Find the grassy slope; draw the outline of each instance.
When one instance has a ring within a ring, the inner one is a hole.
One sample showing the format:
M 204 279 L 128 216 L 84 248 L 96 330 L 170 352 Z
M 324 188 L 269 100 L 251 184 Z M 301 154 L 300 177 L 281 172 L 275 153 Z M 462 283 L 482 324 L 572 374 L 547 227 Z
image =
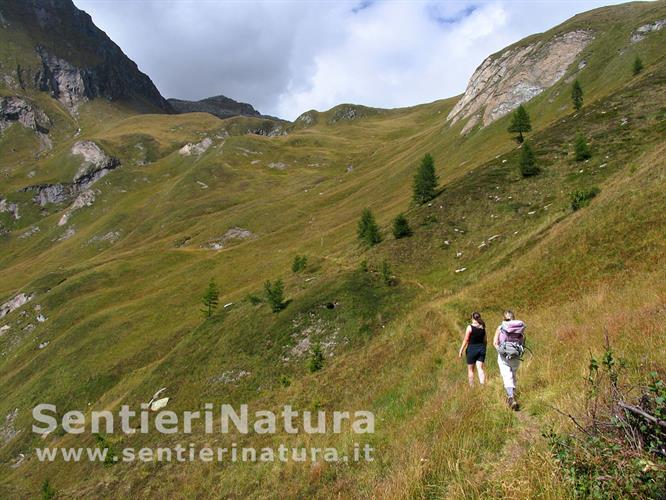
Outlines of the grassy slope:
M 14 223 L 3 213 L 0 218 L 15 231 L 2 244 L 0 297 L 10 297 L 21 290 L 38 292 L 25 318 L 7 316 L 12 329 L 0 339 L 0 416 L 19 407 L 18 427 L 29 426 L 29 407 L 46 399 L 62 408 L 109 408 L 146 401 L 158 387 L 168 386 L 172 410 L 192 409 L 202 402 L 251 402 L 258 407 L 277 407 L 287 401 L 301 408 L 370 408 L 379 416 L 378 432 L 372 439 L 382 460 L 363 467 L 148 465 L 107 468 L 88 464 L 39 466 L 33 461 L 14 470 L 3 464 L 4 490 L 9 496 L 35 490 L 46 476 L 60 489 L 81 495 L 121 490 L 156 494 L 176 491 L 261 495 L 277 491 L 305 496 L 361 493 L 394 496 L 537 494 L 559 497 L 563 492 L 537 433 L 546 424 L 564 425 L 546 405 L 576 405 L 578 377 L 562 374 L 561 363 L 583 370 L 587 349 L 599 344 L 604 325 L 638 374 L 641 361 L 663 370 L 659 308 L 664 298 L 663 277 L 655 262 L 664 255 L 663 241 L 664 97 L 663 32 L 617 55 L 634 27 L 654 18 L 656 6 L 627 6 L 584 53 L 590 65 L 580 73 L 588 104 L 578 116 L 569 115 L 568 83 L 560 83 L 527 105 L 535 120 L 534 140 L 544 172 L 533 180 L 518 180 L 515 168 L 517 152 L 505 133 L 507 119 L 463 138 L 442 123 L 455 99 L 329 124 L 335 110 L 318 115 L 318 124 L 279 138 L 238 135 L 215 139 L 214 147 L 200 157 L 181 158 L 176 151 L 183 143 L 235 131 L 239 124 L 204 115 L 108 117 L 108 106 L 96 101 L 81 108 L 82 137 L 95 139 L 124 162 L 122 167 L 95 186 L 101 191 L 94 206 L 71 216 L 74 237 L 54 243 L 66 230 L 56 226 L 62 207 L 50 207 L 45 219 L 35 212 Z M 531 325 L 537 356 L 524 367 L 525 418 L 503 412 L 497 377 L 492 377 L 485 397 L 468 397 L 461 366 L 453 362 L 459 331 L 467 311 L 478 307 L 490 315 L 511 302 Z M 363 206 L 372 206 L 383 225 L 409 206 L 409 184 L 415 163 L 428 150 L 434 153 L 444 190 L 431 206 L 409 210 L 408 216 L 417 233 L 410 240 L 387 241 L 371 252 L 360 252 L 354 244 L 355 221 Z M 3 194 L 26 184 L 25 173 L 36 167 L 39 181 L 66 180 L 69 140 L 65 131 L 53 154 L 34 163 L 27 157 L 31 144 L 4 165 L 10 174 Z M 316 339 L 336 342 L 335 354 L 321 374 L 306 375 L 306 359 L 280 360 L 298 340 L 295 334 L 309 328 Z M 264 280 L 284 276 L 291 305 L 277 316 L 242 299 L 249 293 L 258 293 Z M 203 324 L 198 311 L 199 295 L 210 276 L 216 277 L 229 308 Z M 250 229 L 257 237 L 215 252 L 200 247 L 235 225 Z M 584 212 L 569 214 L 567 191 L 598 184 L 603 192 Z M 375 274 L 356 271 L 363 258 L 375 268 L 388 258 L 401 280 L 400 286 L 388 289 Z M 579 128 L 590 136 L 594 158 L 582 166 L 571 160 L 570 143 Z M 41 442 L 26 431 L 0 451 L 4 462 Z M 308 254 L 311 264 L 305 276 L 292 276 L 288 269 L 294 254 Z M 214 381 L 222 372 L 244 369 L 251 374 L 240 383 L 227 385 Z M 636 49 L 648 66 L 644 75 L 632 80 L 629 69 Z M 346 449 L 355 438 L 347 434 L 312 440 Z M 33 319 L 36 302 L 49 319 L 30 333 L 21 329 Z M 88 443 L 90 439 L 50 436 L 50 444 Z M 498 471 L 514 466 L 528 473 L 509 480 Z M 627 332 L 638 324 L 645 335 L 629 346 Z M 140 436 L 121 445 L 154 444 L 154 436 Z M 16 237 L 34 223 L 41 231 L 25 240 Z M 116 243 L 92 239 L 118 230 Z M 331 311 L 320 305 L 336 299 L 341 307 Z M 277 161 L 288 164 L 284 171 L 266 168 Z M 279 384 L 281 375 L 293 380 L 287 389 Z M 499 233 L 484 251 L 478 244 Z M 190 442 L 205 443 L 207 436 L 196 434 Z M 505 436 L 514 428 L 517 442 Z M 242 438 L 256 444 L 264 438 Z M 46 350 L 35 347 L 48 339 Z

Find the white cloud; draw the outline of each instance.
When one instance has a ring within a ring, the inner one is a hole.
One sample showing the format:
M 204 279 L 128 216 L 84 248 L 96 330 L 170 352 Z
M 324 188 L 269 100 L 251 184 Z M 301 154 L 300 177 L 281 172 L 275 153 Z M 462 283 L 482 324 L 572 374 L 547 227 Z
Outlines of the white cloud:
M 326 109 L 342 102 L 362 103 L 371 106 L 394 107 L 420 103 L 457 94 L 463 89 L 469 76 L 478 64 L 489 52 L 489 46 L 502 47 L 512 40 L 504 31 L 508 16 L 503 6 L 498 4 L 486 4 L 455 23 L 442 24 L 433 19 L 426 3 L 416 5 L 405 2 L 387 2 L 373 5 L 356 14 L 347 13 L 341 22 L 343 32 L 342 43 L 324 47 L 315 55 L 315 63 L 309 76 L 297 75 L 280 96 L 278 102 L 278 114 L 291 117 L 309 108 Z M 301 84 L 304 78 L 308 86 Z
M 230 2 L 201 2 L 145 0 L 75 0 L 77 6 L 89 12 L 98 26 L 106 31 L 156 84 L 165 96 L 194 99 L 220 94 L 251 103 L 262 112 L 292 119 L 308 109 L 327 109 L 344 101 L 380 107 L 408 106 L 462 93 L 470 75 L 486 56 L 532 33 L 548 29 L 578 12 L 609 2 L 602 0 L 568 2 L 462 1 L 376 1 L 300 2 L 296 1 Z

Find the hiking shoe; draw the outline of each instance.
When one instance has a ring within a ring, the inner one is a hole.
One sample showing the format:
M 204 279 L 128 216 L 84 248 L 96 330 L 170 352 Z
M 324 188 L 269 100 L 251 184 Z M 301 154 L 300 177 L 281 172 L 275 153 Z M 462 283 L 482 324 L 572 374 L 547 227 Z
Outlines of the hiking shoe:
M 508 404 L 511 410 L 516 411 L 520 410 L 519 409 L 519 405 L 515 399 L 516 398 L 510 397 L 512 398 L 508 398 Z

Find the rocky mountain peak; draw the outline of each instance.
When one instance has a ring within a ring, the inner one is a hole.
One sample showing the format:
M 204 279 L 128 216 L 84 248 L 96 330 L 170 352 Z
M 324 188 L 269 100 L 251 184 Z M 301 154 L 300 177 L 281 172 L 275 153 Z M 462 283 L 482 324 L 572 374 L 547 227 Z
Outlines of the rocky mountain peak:
M 128 100 L 140 108 L 152 111 L 158 110 L 169 112 L 171 108 L 147 75 L 141 72 L 138 68 L 107 35 L 94 24 L 90 16 L 76 7 L 71 0 L 23 0 L 19 2 L 0 2 L 0 13 L 3 29 L 22 33 L 22 42 L 16 43 L 12 37 L 8 46 L 17 64 L 0 66 L 0 77 L 17 89 L 31 87 L 48 92 L 71 110 L 85 100 L 101 97 L 111 100 Z
M 594 37 L 592 31 L 578 30 L 553 36 L 549 41 L 537 41 L 526 45 L 514 46 L 485 59 L 472 76 L 464 94 L 446 118 L 452 124 L 463 119 L 468 119 L 461 133 L 465 133 L 479 123 L 486 126 L 500 118 L 553 85 L 561 78 L 580 53 Z

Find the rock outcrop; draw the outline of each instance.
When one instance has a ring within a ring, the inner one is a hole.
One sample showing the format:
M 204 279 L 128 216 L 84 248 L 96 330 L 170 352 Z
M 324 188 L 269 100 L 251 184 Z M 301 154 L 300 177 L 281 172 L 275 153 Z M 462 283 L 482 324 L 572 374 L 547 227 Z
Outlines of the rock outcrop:
M 296 124 L 301 124 L 305 127 L 308 127 L 312 125 L 316 122 L 316 116 L 317 112 L 313 110 L 302 113 L 295 121 Z
M 329 110 L 329 115 L 328 124 L 335 124 L 341 122 L 352 121 L 358 119 L 376 115 L 386 111 L 378 108 L 372 108 L 360 105 L 350 104 L 341 104 Z M 301 115 L 300 119 L 305 115 Z
M 24 98 L 16 96 L 0 97 L 0 133 L 14 123 L 18 123 L 23 126 L 42 134 L 47 134 L 51 125 L 49 118 L 43 111 Z
M 276 137 L 289 135 L 287 131 L 281 124 L 273 122 L 266 121 L 259 126 L 249 129 L 249 133 L 269 137 Z
M 225 247 L 230 242 L 235 240 L 237 241 L 250 239 L 255 236 L 252 232 L 246 229 L 238 227 L 233 227 L 228 230 L 220 237 L 207 243 L 204 247 L 215 250 L 219 250 Z
M 645 38 L 649 33 L 659 31 L 665 27 L 666 27 L 666 19 L 662 19 L 654 22 L 643 25 L 636 29 L 632 34 L 630 38 L 631 43 L 635 43 L 639 42 Z
M 192 101 L 170 98 L 168 102 L 176 113 L 206 112 L 223 119 L 235 116 L 240 116 L 261 117 L 262 115 L 250 104 L 236 101 L 223 95 L 210 97 L 196 101 Z
M 5 418 L 4 422 L 0 423 L 0 445 L 4 445 L 16 437 L 21 431 L 15 428 L 15 421 L 18 414 L 18 408 L 17 408 L 7 414 Z
M 594 37 L 590 31 L 578 30 L 558 35 L 545 42 L 539 41 L 527 45 L 510 48 L 498 54 L 490 56 L 479 66 L 472 76 L 464 94 L 446 118 L 452 125 L 463 119 L 469 119 L 462 130 L 463 134 L 479 123 L 486 126 L 512 111 L 524 102 L 528 101 L 556 83 L 565 73 L 581 52 Z
M 5 199 L 0 199 L 0 213 L 9 213 L 16 220 L 20 219 L 19 207 L 16 203 L 10 202 Z
M 185 145 L 179 149 L 179 154 L 183 156 L 189 156 L 193 155 L 197 156 L 202 154 L 208 150 L 213 143 L 212 139 L 207 137 L 198 143 L 189 143 Z
M 72 182 L 87 182 L 91 184 L 115 168 L 119 163 L 116 158 L 108 156 L 95 142 L 89 141 L 78 141 L 71 147 L 71 154 L 80 156 L 83 161 L 74 177 Z
M 23 192 L 36 192 L 32 200 L 42 207 L 48 204 L 60 204 L 72 200 L 86 191 L 101 178 L 121 165 L 117 158 L 105 154 L 97 144 L 91 141 L 79 141 L 73 145 L 71 150 L 72 154 L 81 156 L 83 160 L 71 183 L 51 184 L 33 185 L 22 189 Z M 87 206 L 91 196 L 85 196 L 78 207 Z M 94 194 L 91 199 L 94 200 Z
M 34 296 L 32 294 L 20 293 L 14 297 L 1 305 L 0 306 L 0 318 L 2 318 L 8 314 L 21 307 L 31 300 Z
M 94 203 L 95 199 L 95 193 L 92 189 L 87 189 L 82 192 L 78 195 L 74 201 L 66 210 L 61 217 L 58 223 L 58 226 L 62 226 L 66 224 L 73 213 L 81 208 L 90 206 Z

